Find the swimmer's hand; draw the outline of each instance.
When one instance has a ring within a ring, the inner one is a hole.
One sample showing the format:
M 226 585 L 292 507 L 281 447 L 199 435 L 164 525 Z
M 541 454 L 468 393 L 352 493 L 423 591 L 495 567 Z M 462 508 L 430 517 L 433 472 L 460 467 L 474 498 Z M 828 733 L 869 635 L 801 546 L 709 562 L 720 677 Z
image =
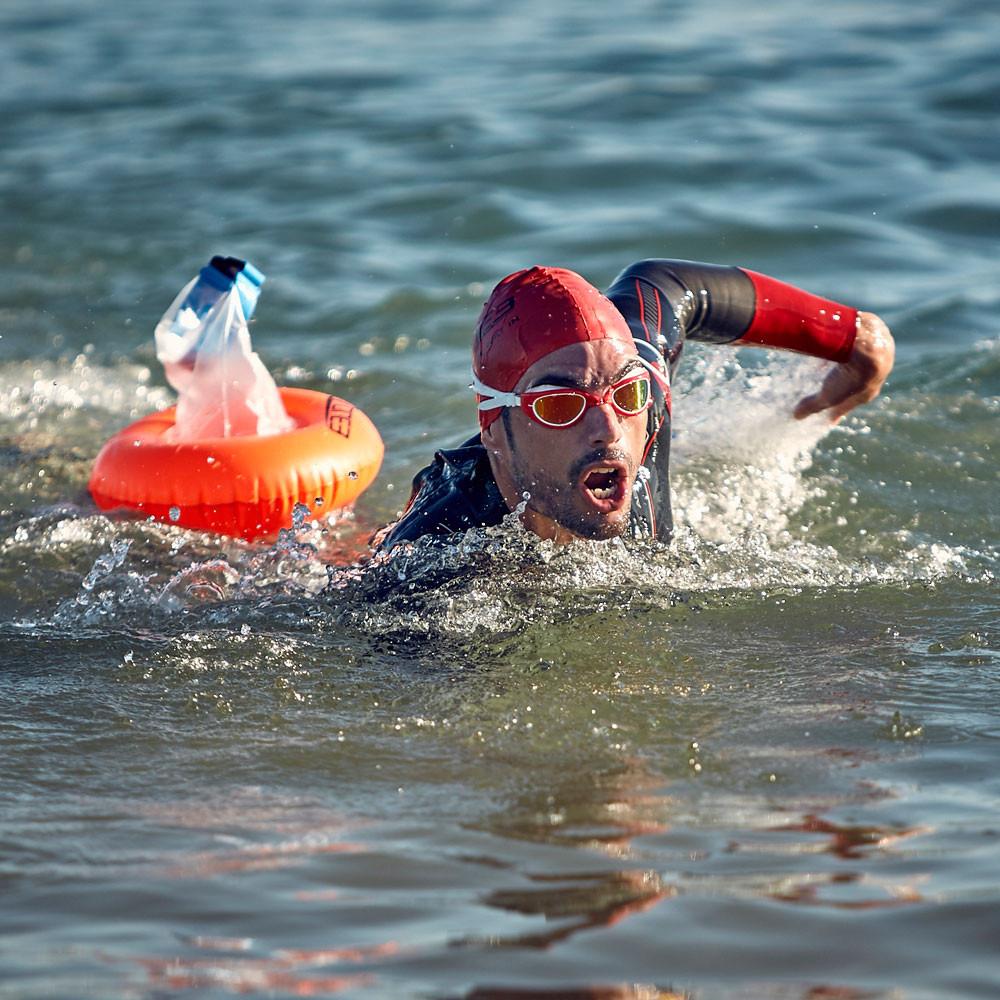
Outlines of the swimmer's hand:
M 860 311 L 855 342 L 850 357 L 832 369 L 826 377 L 819 391 L 800 400 L 794 410 L 794 417 L 801 420 L 813 414 L 826 411 L 831 423 L 837 423 L 854 408 L 875 398 L 893 367 L 895 349 L 893 337 L 884 322 L 874 314 Z

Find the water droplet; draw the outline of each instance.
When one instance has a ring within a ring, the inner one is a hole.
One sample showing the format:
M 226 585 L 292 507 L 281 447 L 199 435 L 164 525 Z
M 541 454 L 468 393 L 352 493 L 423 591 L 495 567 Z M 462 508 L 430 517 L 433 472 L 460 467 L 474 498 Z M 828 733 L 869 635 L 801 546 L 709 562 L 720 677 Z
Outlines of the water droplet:
M 169 517 L 172 522 L 177 522 L 181 515 L 181 508 L 175 505 L 170 507 L 169 512 Z
M 358 477 L 358 473 L 355 471 L 349 471 L 348 474 L 348 478 L 352 480 L 356 480 Z
M 314 506 L 318 508 L 324 506 L 324 500 L 321 496 L 314 499 Z

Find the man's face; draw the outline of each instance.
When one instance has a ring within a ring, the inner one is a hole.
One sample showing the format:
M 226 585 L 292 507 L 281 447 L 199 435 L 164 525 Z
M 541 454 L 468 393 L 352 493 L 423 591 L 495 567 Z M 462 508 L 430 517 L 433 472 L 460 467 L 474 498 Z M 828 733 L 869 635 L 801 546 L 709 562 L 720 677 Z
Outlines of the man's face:
M 494 473 L 507 504 L 513 508 L 529 494 L 523 523 L 541 537 L 564 541 L 574 538 L 604 539 L 621 535 L 628 528 L 633 487 L 646 441 L 647 412 L 624 417 L 607 403 L 588 408 L 577 423 L 567 428 L 549 428 L 533 420 L 517 407 L 506 410 L 507 418 L 494 421 L 482 435 Z M 599 393 L 628 375 L 643 371 L 634 351 L 615 339 L 570 344 L 540 359 L 525 372 L 513 391 L 521 393 L 541 385 L 579 388 Z

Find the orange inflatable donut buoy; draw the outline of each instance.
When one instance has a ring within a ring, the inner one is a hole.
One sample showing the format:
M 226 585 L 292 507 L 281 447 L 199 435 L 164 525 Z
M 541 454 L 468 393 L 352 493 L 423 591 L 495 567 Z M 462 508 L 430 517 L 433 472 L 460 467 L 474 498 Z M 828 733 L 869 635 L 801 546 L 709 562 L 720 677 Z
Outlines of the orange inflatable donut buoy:
M 270 436 L 215 437 L 192 442 L 172 442 L 163 438 L 174 423 L 175 407 L 151 414 L 122 429 L 104 445 L 95 462 L 88 487 L 99 509 L 129 508 L 168 523 L 252 540 L 274 537 L 280 529 L 291 525 L 293 507 L 301 502 L 316 516 L 350 504 L 376 479 L 385 449 L 376 427 L 364 413 L 346 401 L 313 390 L 286 388 L 279 390 L 284 407 L 297 426 L 293 431 Z

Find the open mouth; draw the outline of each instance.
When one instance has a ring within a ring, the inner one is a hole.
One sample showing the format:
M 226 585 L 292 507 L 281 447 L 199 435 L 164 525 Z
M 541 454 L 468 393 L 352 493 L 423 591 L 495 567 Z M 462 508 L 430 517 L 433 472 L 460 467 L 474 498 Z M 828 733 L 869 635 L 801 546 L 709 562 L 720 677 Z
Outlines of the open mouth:
M 609 512 L 620 509 L 625 501 L 627 480 L 626 467 L 622 464 L 614 462 L 611 463 L 597 463 L 585 469 L 580 480 L 580 486 L 584 495 L 591 505 L 604 512 Z

